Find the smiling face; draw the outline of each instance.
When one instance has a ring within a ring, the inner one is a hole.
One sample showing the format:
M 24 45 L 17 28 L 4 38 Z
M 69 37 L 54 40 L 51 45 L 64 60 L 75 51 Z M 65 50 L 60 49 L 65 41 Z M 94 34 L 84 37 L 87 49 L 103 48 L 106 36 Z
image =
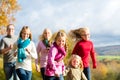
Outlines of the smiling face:
M 29 37 L 31 41 L 32 36 L 31 33 L 31 32 L 28 26 L 24 26 L 21 31 L 20 33 L 20 37 L 24 40 L 28 39 Z
M 56 41 L 56 44 L 61 47 L 64 47 L 65 45 L 66 38 L 64 36 L 62 37 L 58 37 Z
M 11 24 L 7 26 L 7 35 L 11 35 L 10 36 L 14 35 L 14 25 Z
M 52 35 L 50 30 L 49 29 L 45 29 L 43 35 L 45 39 L 50 40 L 50 39 Z
M 73 58 L 71 62 L 71 65 L 75 68 L 79 67 L 80 61 L 79 59 L 75 58 Z
M 55 41 L 58 46 L 63 47 L 65 46 L 66 42 L 66 36 L 65 32 L 58 32 L 55 38 Z
M 30 35 L 30 31 L 28 30 L 24 30 L 22 33 L 22 39 L 24 40 L 28 39 Z

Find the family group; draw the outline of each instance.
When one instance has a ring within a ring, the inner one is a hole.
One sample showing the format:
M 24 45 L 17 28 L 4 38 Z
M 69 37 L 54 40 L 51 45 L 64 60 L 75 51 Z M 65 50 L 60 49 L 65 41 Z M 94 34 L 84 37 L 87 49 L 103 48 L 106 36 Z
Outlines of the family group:
M 70 47 L 67 47 L 67 34 L 63 31 L 61 31 L 61 30 L 57 32 L 54 39 L 52 40 L 51 41 L 52 35 L 52 33 L 50 29 L 46 28 L 44 30 L 40 37 L 40 39 L 38 42 L 37 46 L 35 46 L 35 44 L 33 40 L 32 39 L 32 34 L 30 29 L 29 26 L 23 26 L 20 32 L 19 31 L 19 36 L 14 35 L 15 27 L 13 24 L 9 24 L 6 28 L 6 34 L 0 41 L 0 54 L 4 55 L 3 56 L 3 67 L 5 75 L 6 80 L 31 80 L 32 78 L 32 63 L 34 58 L 36 69 L 36 71 L 40 73 L 42 77 L 43 80 L 91 80 L 90 65 L 89 58 L 91 57 L 93 65 L 94 70 L 95 69 L 97 65 L 96 60 L 96 54 L 93 43 L 90 39 L 90 32 L 88 28 L 86 27 L 82 27 L 78 29 L 72 30 L 70 36 L 76 41 L 77 41 L 70 55 L 69 61 L 67 63 L 69 64 L 65 64 L 64 62 L 64 58 L 65 60 L 67 53 L 68 55 L 67 50 Z

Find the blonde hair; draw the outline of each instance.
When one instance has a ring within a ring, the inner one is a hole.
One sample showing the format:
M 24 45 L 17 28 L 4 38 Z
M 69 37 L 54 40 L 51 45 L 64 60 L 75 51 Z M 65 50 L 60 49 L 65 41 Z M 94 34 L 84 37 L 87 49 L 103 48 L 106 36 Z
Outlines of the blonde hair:
M 86 32 L 90 33 L 88 32 L 90 32 L 88 28 L 89 27 L 83 27 L 85 28 L 80 28 L 79 31 L 80 36 L 81 35 Z
M 61 31 L 60 31 L 56 34 L 55 41 L 60 37 L 65 37 L 66 39 L 67 36 L 65 32 Z
M 23 27 L 20 32 L 19 37 L 23 38 L 22 37 L 22 33 L 26 31 L 27 30 L 29 30 L 30 31 L 29 38 L 31 41 L 32 39 L 32 35 L 30 28 L 27 26 L 23 26 Z
M 46 28 L 45 28 L 42 34 L 42 35 L 39 36 L 40 41 L 41 40 L 44 40 L 45 39 L 44 35 L 46 31 L 49 31 L 50 33 L 50 37 L 52 37 L 52 33 L 50 29 Z
M 83 63 L 81 57 L 75 54 L 72 54 L 71 56 L 68 64 L 71 66 L 72 66 L 72 60 L 74 59 L 78 59 L 80 62 L 79 66 L 82 71 L 83 71 Z
M 58 31 L 55 37 L 55 43 L 56 41 L 59 37 L 65 37 L 66 41 L 65 42 L 65 46 L 64 46 L 66 53 L 68 49 L 67 46 L 67 42 L 66 44 L 67 40 L 67 33 L 66 35 L 65 31 L 61 30 L 59 31 Z
M 80 28 L 77 29 L 73 30 L 72 29 L 69 33 L 69 36 L 73 39 L 75 39 L 75 41 L 81 40 L 81 35 L 86 32 L 87 32 L 91 33 L 90 32 L 88 27 L 84 27 Z

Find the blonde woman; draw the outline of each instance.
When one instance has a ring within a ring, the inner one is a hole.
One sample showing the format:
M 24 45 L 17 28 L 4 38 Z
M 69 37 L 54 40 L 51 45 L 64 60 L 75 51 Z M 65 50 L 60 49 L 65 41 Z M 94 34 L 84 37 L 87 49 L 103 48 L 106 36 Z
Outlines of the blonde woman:
M 23 26 L 22 30 L 20 31 L 19 38 L 17 42 L 14 46 L 14 50 L 18 49 L 17 50 L 16 56 L 17 55 L 16 70 L 17 74 L 20 80 L 31 80 L 32 78 L 32 58 L 37 59 L 37 53 L 35 45 L 33 41 L 32 40 L 32 34 L 30 28 L 27 26 Z
M 52 36 L 52 33 L 50 29 L 47 28 L 45 29 L 44 30 L 41 36 L 40 35 L 40 40 L 37 46 L 37 53 L 39 57 L 36 59 L 36 68 L 37 72 L 41 72 L 41 73 L 43 80 L 45 80 L 45 74 L 44 76 L 45 71 L 45 68 L 47 64 L 47 62 L 49 51 L 51 44 L 50 40 Z

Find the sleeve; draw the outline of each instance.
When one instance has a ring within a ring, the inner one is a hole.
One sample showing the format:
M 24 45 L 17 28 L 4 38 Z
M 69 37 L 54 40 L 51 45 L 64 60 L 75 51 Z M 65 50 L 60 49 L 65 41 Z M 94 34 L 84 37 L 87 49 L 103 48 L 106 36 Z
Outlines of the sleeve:
M 35 59 L 37 59 L 37 53 L 35 45 L 33 42 L 31 42 L 32 46 L 31 44 L 32 49 L 31 47 L 31 53 L 30 51 L 31 56 Z
M 84 73 L 82 71 L 81 74 L 81 79 L 83 80 L 87 80 L 87 79 Z
M 37 59 L 35 59 L 35 63 L 38 64 L 39 60 L 40 53 L 41 49 L 41 42 L 39 42 L 36 48 L 37 52 Z
M 48 64 L 51 69 L 55 71 L 55 73 L 58 73 L 56 67 L 55 62 L 54 58 L 55 60 L 55 56 L 57 52 L 57 49 L 53 47 L 50 49 L 50 53 L 48 55 Z
M 36 48 L 38 54 L 41 50 L 41 42 L 39 42 L 37 46 L 37 50 Z
M 1 39 L 0 44 L 0 54 L 1 52 L 1 51 L 4 47 L 4 43 L 3 39 Z
M 93 68 L 96 68 L 97 64 L 96 59 L 96 53 L 92 42 L 91 44 L 92 46 L 90 54 L 92 59 L 93 64 Z
M 64 71 L 63 74 L 63 76 L 66 76 L 70 70 L 70 67 L 67 66 Z

